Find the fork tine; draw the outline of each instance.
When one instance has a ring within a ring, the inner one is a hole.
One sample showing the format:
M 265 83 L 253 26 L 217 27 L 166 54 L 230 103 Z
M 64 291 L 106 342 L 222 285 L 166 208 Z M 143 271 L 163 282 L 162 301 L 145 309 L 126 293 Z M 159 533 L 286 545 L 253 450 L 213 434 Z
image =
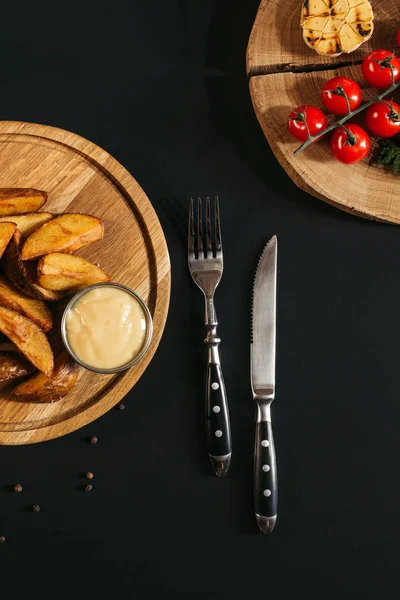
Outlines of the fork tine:
M 212 255 L 212 250 L 211 229 L 210 208 L 210 199 L 208 196 L 206 199 L 206 245 L 207 253 L 211 253 L 211 257 Z
M 201 198 L 198 198 L 197 222 L 197 233 L 198 241 L 197 239 L 198 247 L 198 253 L 200 259 L 200 254 L 203 253 L 203 239 L 202 218 L 202 203 Z
M 188 252 L 189 254 L 193 253 L 193 255 L 195 250 L 194 245 L 194 224 L 193 203 L 193 198 L 190 199 L 189 212 L 189 216 L 188 237 Z
M 220 224 L 219 198 L 216 195 L 215 200 L 215 244 L 217 253 L 222 251 L 221 231 Z

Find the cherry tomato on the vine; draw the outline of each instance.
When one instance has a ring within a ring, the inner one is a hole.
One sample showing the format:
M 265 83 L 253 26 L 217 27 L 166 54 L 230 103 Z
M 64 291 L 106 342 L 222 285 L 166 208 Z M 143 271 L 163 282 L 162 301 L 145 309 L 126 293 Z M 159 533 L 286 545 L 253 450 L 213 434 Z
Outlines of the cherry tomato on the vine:
M 370 149 L 370 139 L 367 133 L 359 126 L 353 123 L 347 124 L 346 125 L 342 125 L 335 129 L 330 142 L 331 151 L 334 157 L 341 162 L 347 164 L 355 163 L 363 159 L 368 153 Z
M 388 138 L 393 136 L 400 132 L 400 117 L 399 113 L 400 109 L 399 105 L 393 101 L 388 101 L 384 100 L 373 104 L 366 110 L 366 124 L 370 132 L 373 134 L 383 138 Z
M 362 98 L 362 93 L 358 84 L 354 81 L 350 79 L 342 77 L 335 77 L 326 82 L 323 87 L 321 93 L 321 97 L 322 103 L 327 110 L 334 114 L 343 116 L 349 112 L 348 108 L 352 111 L 360 106 Z M 349 102 L 349 108 L 346 100 L 346 95 Z
M 395 84 L 400 78 L 400 61 L 391 51 L 382 49 L 373 51 L 367 55 L 362 64 L 362 71 L 365 81 L 370 85 L 378 89 L 385 89 L 390 87 L 394 80 Z
M 308 137 L 307 125 L 311 136 L 314 136 L 323 131 L 328 125 L 325 114 L 319 109 L 315 107 L 307 105 L 298 106 L 298 107 L 290 113 L 287 123 L 288 129 L 292 136 L 302 142 L 306 141 Z

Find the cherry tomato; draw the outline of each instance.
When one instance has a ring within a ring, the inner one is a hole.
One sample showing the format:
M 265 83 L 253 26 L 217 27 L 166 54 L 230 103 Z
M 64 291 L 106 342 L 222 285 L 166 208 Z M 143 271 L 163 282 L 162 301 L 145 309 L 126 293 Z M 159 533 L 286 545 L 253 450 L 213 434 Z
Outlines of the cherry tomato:
M 388 138 L 393 136 L 400 132 L 400 114 L 399 116 L 400 107 L 398 104 L 392 101 L 381 101 L 373 104 L 366 110 L 366 124 L 370 132 L 373 134 L 383 138 Z
M 400 29 L 397 30 L 396 38 L 396 42 L 398 47 L 400 47 Z
M 394 82 L 398 82 L 400 75 L 400 61 L 394 54 L 394 53 L 388 50 L 375 50 L 367 55 L 362 64 L 362 71 L 365 81 L 370 85 L 378 89 L 384 89 L 389 88 L 392 84 L 392 75 L 391 71 L 393 71 Z
M 360 106 L 362 98 L 362 93 L 358 84 L 354 81 L 350 79 L 342 77 L 335 77 L 326 82 L 322 88 L 321 97 L 322 103 L 327 110 L 332 113 L 338 115 L 346 115 L 348 112 L 348 107 L 345 96 L 347 95 L 349 102 L 351 112 Z
M 328 125 L 326 117 L 322 111 L 315 107 L 307 105 L 298 106 L 298 107 L 290 113 L 287 123 L 288 129 L 292 136 L 303 142 L 308 139 L 308 134 L 306 124 L 307 123 L 311 137 L 314 136 L 326 128 Z
M 352 123 L 350 124 L 342 125 L 335 129 L 330 142 L 331 151 L 334 157 L 341 162 L 347 164 L 355 163 L 363 159 L 368 153 L 370 149 L 370 139 L 367 133 L 358 125 Z

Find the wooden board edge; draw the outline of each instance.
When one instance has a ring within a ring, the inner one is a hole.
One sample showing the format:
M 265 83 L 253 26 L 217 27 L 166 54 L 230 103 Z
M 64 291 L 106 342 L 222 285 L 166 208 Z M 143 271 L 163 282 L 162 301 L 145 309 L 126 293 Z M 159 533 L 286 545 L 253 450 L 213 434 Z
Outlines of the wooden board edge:
M 154 327 L 152 343 L 143 360 L 129 371 L 120 379 L 105 404 L 103 400 L 101 412 L 99 412 L 97 403 L 80 412 L 74 417 L 56 424 L 31 431 L 24 431 L 0 432 L 0 445 L 23 445 L 51 440 L 73 432 L 101 417 L 118 403 L 135 385 L 150 363 L 159 345 L 164 331 L 169 309 L 171 285 L 171 264 L 166 240 L 158 217 L 149 199 L 142 188 L 130 173 L 112 156 L 106 151 L 87 139 L 72 132 L 51 126 L 17 121 L 0 121 L 0 134 L 22 134 L 43 137 L 64 144 L 68 141 L 68 145 L 86 155 L 95 162 L 104 165 L 107 161 L 107 170 L 110 169 L 110 177 L 121 179 L 128 192 L 136 196 L 140 193 L 140 202 L 144 212 L 152 215 L 153 219 L 152 228 L 157 230 L 157 248 L 158 252 L 154 252 L 157 269 L 157 297 L 153 317 L 154 322 L 159 324 Z
M 158 328 L 157 335 L 153 336 L 153 340 L 148 352 L 140 364 L 140 373 L 134 374 L 129 379 L 129 373 L 123 378 L 120 381 L 109 396 L 106 408 L 97 415 L 97 405 L 90 406 L 86 410 L 79 412 L 76 416 L 55 425 L 44 427 L 34 430 L 33 434 L 29 431 L 0 432 L 0 446 L 5 445 L 14 446 L 31 444 L 49 441 L 68 435 L 80 429 L 93 423 L 106 414 L 113 408 L 129 393 L 148 367 L 156 352 L 161 341 L 167 319 L 165 318 L 162 326 Z M 165 300 L 159 308 L 160 312 L 168 312 L 170 296 L 171 280 L 171 274 L 169 271 L 164 277 L 160 286 L 160 294 Z M 68 397 L 63 401 L 68 402 Z
M 254 76 L 249 79 L 249 86 L 250 94 L 254 110 L 260 125 L 275 156 L 278 161 L 292 180 L 299 188 L 317 198 L 339 209 L 356 216 L 379 222 L 390 224 L 400 224 L 400 220 L 394 217 L 388 218 L 383 215 L 377 215 L 361 209 L 356 202 L 351 206 L 339 203 L 331 197 L 320 192 L 309 183 L 304 173 L 300 174 L 293 167 L 282 152 L 271 134 L 265 121 L 260 118 L 260 110 L 258 110 L 257 87 L 257 79 L 265 77 L 274 77 L 274 74 Z
M 256 76 L 278 73 L 295 72 L 307 72 L 336 69 L 342 67 L 358 65 L 362 63 L 362 58 L 351 59 L 349 54 L 343 54 L 339 57 L 335 59 L 324 58 L 316 54 L 314 55 L 317 62 L 301 63 L 289 62 L 285 63 L 265 64 L 257 63 L 254 58 L 258 44 L 258 38 L 262 25 L 267 18 L 268 6 L 269 0 L 261 0 L 250 34 L 246 50 L 246 73 L 248 78 Z
M 253 56 L 255 44 L 255 39 L 257 34 L 258 24 L 262 17 L 262 13 L 265 7 L 265 1 L 261 0 L 260 4 L 257 11 L 256 15 L 250 34 L 246 50 L 246 72 L 248 79 L 254 75 L 263 74 L 258 71 L 258 66 L 254 65 Z
M 154 216 L 154 225 L 157 230 L 159 245 L 160 243 L 160 257 L 157 262 L 167 261 L 169 271 L 171 267 L 169 253 L 167 244 L 161 224 L 150 200 L 143 189 L 134 177 L 121 163 L 105 150 L 96 144 L 76 133 L 56 127 L 34 123 L 18 121 L 0 120 L 0 134 L 18 134 L 29 135 L 46 138 L 58 143 L 69 146 L 93 160 L 94 163 L 98 163 L 109 175 L 112 182 L 115 178 L 115 172 L 117 172 L 119 178 L 125 185 L 127 191 L 132 195 L 140 194 L 140 204 Z M 107 163 L 107 167 L 103 166 Z

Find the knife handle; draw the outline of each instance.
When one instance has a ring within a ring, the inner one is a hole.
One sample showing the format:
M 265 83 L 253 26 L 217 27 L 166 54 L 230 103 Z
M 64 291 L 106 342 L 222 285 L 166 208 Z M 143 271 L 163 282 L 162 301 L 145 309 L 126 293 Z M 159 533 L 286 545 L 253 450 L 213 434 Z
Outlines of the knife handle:
M 277 513 L 278 492 L 277 479 L 276 460 L 272 426 L 271 421 L 261 421 L 256 423 L 253 483 L 254 507 L 257 523 L 260 530 L 265 534 L 270 533 L 274 527 L 276 521 Z
M 215 473 L 220 477 L 226 475 L 231 459 L 231 437 L 229 415 L 226 392 L 223 376 L 220 364 L 214 363 L 209 361 L 207 366 L 206 383 L 206 425 L 207 447 L 211 463 Z

